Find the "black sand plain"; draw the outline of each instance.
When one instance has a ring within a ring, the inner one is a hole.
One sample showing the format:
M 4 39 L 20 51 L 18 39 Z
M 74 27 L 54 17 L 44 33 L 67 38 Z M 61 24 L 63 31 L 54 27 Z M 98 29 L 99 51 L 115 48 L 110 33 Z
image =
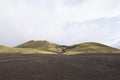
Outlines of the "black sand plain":
M 91 54 L 73 55 L 49 55 L 31 54 L 28 55 L 24 54 L 0 54 L 0 80 L 120 80 L 120 54 Z

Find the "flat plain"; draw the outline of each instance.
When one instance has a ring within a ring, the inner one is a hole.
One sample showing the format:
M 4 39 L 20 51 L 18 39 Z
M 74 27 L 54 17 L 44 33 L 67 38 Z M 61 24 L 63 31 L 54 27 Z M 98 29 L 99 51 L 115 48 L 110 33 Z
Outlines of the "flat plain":
M 120 80 L 120 54 L 89 54 L 71 55 L 51 55 L 33 54 L 0 54 L 0 80 Z

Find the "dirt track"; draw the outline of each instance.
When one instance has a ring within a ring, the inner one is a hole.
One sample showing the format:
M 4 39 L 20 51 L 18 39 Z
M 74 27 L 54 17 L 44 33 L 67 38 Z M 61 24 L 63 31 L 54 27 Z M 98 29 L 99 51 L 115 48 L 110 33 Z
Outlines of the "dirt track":
M 6 55 L 0 54 L 0 80 L 120 80 L 120 56 L 119 54 L 97 55 L 76 55 L 72 56 L 58 55 L 37 55 L 39 54 L 33 55 L 24 55 L 18 54 Z

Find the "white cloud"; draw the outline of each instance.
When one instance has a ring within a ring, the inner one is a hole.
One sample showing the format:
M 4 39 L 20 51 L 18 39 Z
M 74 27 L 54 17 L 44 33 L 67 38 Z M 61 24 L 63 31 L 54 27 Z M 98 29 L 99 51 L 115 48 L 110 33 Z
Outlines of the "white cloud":
M 42 40 L 44 39 L 49 41 L 56 42 L 62 44 L 71 44 L 86 41 L 96 41 L 105 43 L 109 44 L 109 43 L 105 41 L 109 38 L 108 37 L 102 40 L 100 40 L 102 35 L 104 35 L 104 37 L 112 35 L 109 33 L 117 34 L 113 31 L 112 33 L 111 28 L 107 30 L 109 28 L 101 28 L 100 30 L 100 25 L 105 26 L 103 27 L 109 26 L 107 22 L 106 25 L 102 25 L 102 24 L 101 20 L 100 23 L 95 22 L 97 19 L 102 18 L 106 18 L 102 20 L 104 20 L 109 19 L 107 20 L 111 20 L 111 17 L 114 17 L 120 15 L 120 1 L 118 0 L 0 0 L 0 36 L 1 40 L 0 44 L 11 45 L 15 45 L 21 42 L 26 41 L 31 39 Z M 98 32 L 98 37 L 95 33 L 94 35 L 94 30 L 96 30 L 99 29 Z M 113 24 L 119 25 L 118 24 L 118 23 L 113 22 Z M 104 30 L 103 33 L 99 33 L 103 30 Z M 119 21 L 120 19 L 119 17 L 117 21 Z M 108 31 L 108 33 L 105 33 L 105 31 Z M 70 25 L 65 25 L 68 24 Z
M 120 48 L 120 33 L 117 34 L 112 37 L 113 41 L 111 44 L 115 47 L 118 48 Z

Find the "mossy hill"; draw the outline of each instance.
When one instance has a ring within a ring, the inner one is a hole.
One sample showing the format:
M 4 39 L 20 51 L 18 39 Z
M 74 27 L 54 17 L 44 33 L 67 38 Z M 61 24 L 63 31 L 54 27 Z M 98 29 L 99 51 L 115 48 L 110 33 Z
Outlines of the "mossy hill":
M 24 54 L 39 54 L 37 53 L 42 54 L 57 54 L 52 52 L 40 50 L 29 48 L 15 48 L 3 46 L 0 46 L 0 53 L 12 53 L 19 54 L 17 53 Z
M 66 54 L 75 54 L 88 53 L 120 53 L 120 50 L 106 45 L 94 42 L 86 42 L 88 43 L 83 43 L 74 45 L 67 47 L 66 52 Z
M 120 53 L 120 50 L 106 45 L 94 42 L 90 42 L 78 44 L 70 46 L 64 46 L 53 43 L 51 43 L 47 41 L 35 41 L 31 40 L 33 41 L 29 41 L 18 46 L 15 48 L 30 48 L 40 50 L 52 52 L 56 53 L 60 54 L 58 53 L 69 54 L 75 54 L 90 53 Z
M 52 52 L 59 53 L 63 52 L 63 48 L 59 45 L 54 43 L 51 43 L 47 41 L 35 41 L 31 40 L 33 41 L 29 41 L 18 46 L 15 48 L 30 48 L 40 50 L 48 51 Z

